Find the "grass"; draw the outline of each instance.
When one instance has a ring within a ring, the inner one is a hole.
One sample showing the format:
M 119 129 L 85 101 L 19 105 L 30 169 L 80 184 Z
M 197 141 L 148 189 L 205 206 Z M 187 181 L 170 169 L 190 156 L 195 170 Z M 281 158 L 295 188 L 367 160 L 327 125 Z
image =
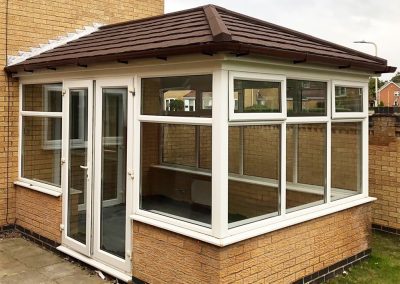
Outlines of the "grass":
M 364 283 L 373 284 L 377 283 L 381 284 L 390 283 L 400 283 L 400 236 L 381 233 L 373 233 L 372 250 L 372 256 L 367 260 L 362 262 L 356 266 L 349 269 L 347 275 L 342 275 L 328 282 L 330 284 L 355 283 Z

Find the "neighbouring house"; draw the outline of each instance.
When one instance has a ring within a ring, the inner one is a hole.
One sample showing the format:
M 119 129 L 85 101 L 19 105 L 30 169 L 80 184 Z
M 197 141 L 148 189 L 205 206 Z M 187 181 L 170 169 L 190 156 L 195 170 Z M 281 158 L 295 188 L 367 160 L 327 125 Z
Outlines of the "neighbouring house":
M 51 48 L 14 57 L 4 69 L 13 82 L 14 114 L 10 120 L 19 122 L 7 140 L 16 144 L 12 154 L 16 205 L 14 211 L 17 229 L 61 251 L 125 281 L 156 283 L 222 283 L 234 281 L 300 283 L 327 279 L 368 255 L 372 198 L 368 193 L 368 83 L 370 75 L 395 71 L 385 60 L 289 29 L 212 5 L 200 7 L 159 16 L 102 26 L 68 41 L 53 42 Z
M 385 83 L 378 91 L 378 101 L 382 104 L 383 102 L 383 106 L 389 107 L 393 107 L 400 106 L 400 85 L 399 83 L 391 82 L 392 81 Z

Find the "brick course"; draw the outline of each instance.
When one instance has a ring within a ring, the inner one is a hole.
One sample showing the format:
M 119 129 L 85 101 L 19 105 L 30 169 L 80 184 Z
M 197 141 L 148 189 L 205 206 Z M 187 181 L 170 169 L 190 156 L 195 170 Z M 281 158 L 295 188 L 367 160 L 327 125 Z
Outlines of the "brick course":
M 138 222 L 133 222 L 133 276 L 149 283 L 231 283 L 235 282 L 246 283 L 290 283 L 328 267 L 345 259 L 367 250 L 370 246 L 370 218 L 371 214 L 370 205 L 366 204 L 263 235 L 233 244 L 222 248 Z

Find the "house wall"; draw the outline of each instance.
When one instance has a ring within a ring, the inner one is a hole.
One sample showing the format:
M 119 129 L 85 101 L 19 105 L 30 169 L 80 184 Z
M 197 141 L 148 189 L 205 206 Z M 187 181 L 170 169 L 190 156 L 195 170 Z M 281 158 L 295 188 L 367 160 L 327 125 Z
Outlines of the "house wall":
M 400 233 L 400 158 L 399 154 L 400 150 L 400 116 L 396 115 L 382 115 L 378 114 L 370 117 L 369 150 L 369 189 L 370 195 L 377 198 L 372 207 L 372 223 L 378 228 L 383 227 L 384 230 L 396 232 Z
M 18 80 L 9 78 L 9 88 L 7 88 L 7 76 L 3 70 L 6 64 L 6 16 L 8 12 L 8 23 L 7 27 L 8 41 L 8 55 L 17 55 L 19 51 L 28 51 L 30 47 L 37 47 L 41 44 L 45 44 L 50 40 L 67 34 L 85 26 L 95 23 L 108 24 L 162 14 L 164 10 L 164 0 L 147 1 L 131 0 L 84 0 L 68 1 L 64 0 L 44 1 L 34 1 L 14 0 L 12 1 L 0 1 L 0 125 L 0 169 L 2 173 L 0 177 L 0 227 L 7 224 L 13 224 L 15 220 L 17 224 L 27 225 L 23 220 L 33 213 L 22 204 L 27 204 L 32 196 L 22 193 L 29 193 L 29 191 L 14 188 L 13 183 L 17 178 L 18 156 Z M 50 208 L 47 212 L 40 213 L 44 219 L 58 208 Z M 40 193 L 35 193 L 34 197 L 40 200 L 53 197 L 44 196 Z M 58 202 L 50 202 L 51 206 Z M 8 9 L 6 9 L 6 2 L 8 2 Z M 53 239 L 58 238 L 54 234 Z
M 390 107 L 394 106 L 395 100 L 394 92 L 396 91 L 400 91 L 400 88 L 395 85 L 393 83 L 386 86 L 386 87 L 379 92 L 379 96 L 380 102 L 383 102 L 384 106 L 388 106 Z M 400 100 L 399 98 L 398 105 L 400 105 Z
M 134 277 L 149 283 L 291 283 L 326 268 L 366 250 L 370 247 L 370 205 L 366 204 L 339 212 L 243 241 L 222 248 L 138 222 L 133 222 L 133 257 L 132 264 Z

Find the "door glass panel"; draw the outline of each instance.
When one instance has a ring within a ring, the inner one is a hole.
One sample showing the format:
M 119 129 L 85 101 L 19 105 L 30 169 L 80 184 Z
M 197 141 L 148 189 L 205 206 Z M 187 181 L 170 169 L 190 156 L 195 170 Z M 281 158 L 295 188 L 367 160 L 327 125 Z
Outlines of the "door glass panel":
M 102 142 L 101 155 L 102 171 L 101 176 L 102 180 L 101 185 L 101 219 L 100 230 L 101 228 L 100 245 L 101 249 L 107 252 L 120 257 L 125 258 L 125 233 L 126 211 L 126 148 L 127 134 L 126 130 L 127 118 L 127 88 L 104 88 L 102 92 Z
M 87 137 L 88 113 L 88 89 L 76 89 L 70 90 L 69 137 L 69 159 L 68 182 L 68 236 L 86 245 L 86 217 L 87 212 L 86 203 L 88 190 L 87 185 L 87 156 L 88 152 Z

